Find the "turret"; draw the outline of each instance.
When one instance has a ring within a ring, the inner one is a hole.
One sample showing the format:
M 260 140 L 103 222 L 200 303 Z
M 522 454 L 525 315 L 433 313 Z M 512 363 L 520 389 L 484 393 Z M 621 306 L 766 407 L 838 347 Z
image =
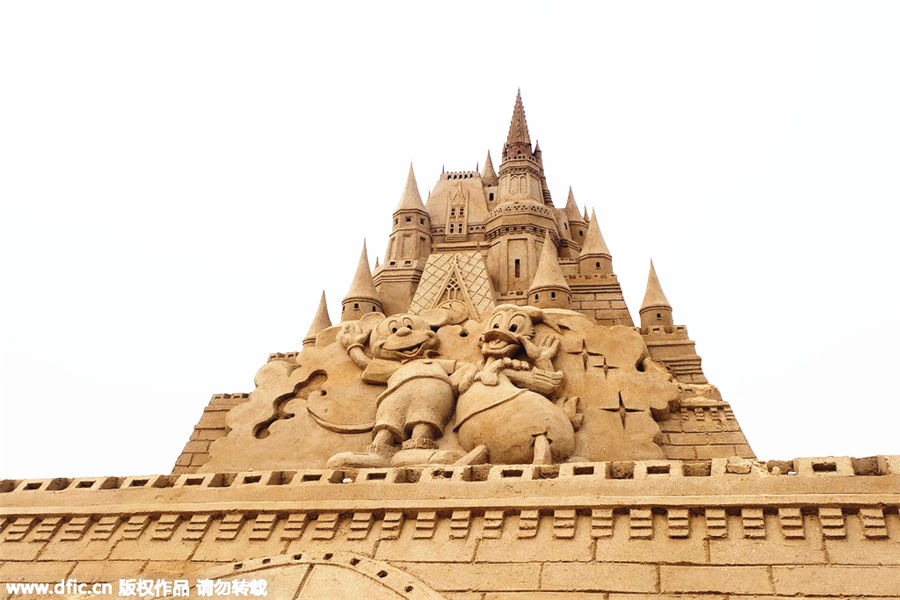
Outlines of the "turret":
M 384 263 L 376 274 L 375 280 L 386 314 L 404 312 L 408 309 L 431 249 L 432 242 L 430 217 L 421 199 L 412 165 L 410 165 L 407 180 L 398 205 L 393 214 L 392 231 L 389 240 Z
M 357 269 L 350 287 L 342 303 L 341 321 L 357 320 L 370 313 L 377 312 L 383 312 L 382 303 L 373 281 L 368 259 L 366 245 L 364 241 Z
M 565 279 L 559 264 L 557 250 L 553 242 L 548 235 L 545 239 L 535 276 L 527 293 L 529 304 L 544 308 L 570 308 L 572 293 Z
M 482 174 L 482 180 L 485 185 L 490 186 L 495 186 L 499 184 L 499 179 L 494 169 L 490 153 L 488 150 L 486 160 Z
M 487 262 L 494 289 L 498 292 L 500 301 L 513 300 L 521 297 L 535 276 L 544 239 L 549 237 L 554 245 L 560 243 L 557 209 L 553 207 L 540 162 L 533 152 L 521 96 L 518 92 L 499 171 L 499 196 L 494 203 L 489 203 L 490 211 L 484 234 L 489 244 Z
M 317 335 L 322 331 L 332 326 L 326 303 L 325 293 L 323 290 L 317 311 L 308 331 L 302 342 L 304 348 L 315 344 Z
M 412 165 L 411 163 L 407 179 L 399 204 L 393 214 L 393 225 L 388 247 L 385 257 L 385 267 L 400 266 L 409 266 L 413 262 L 426 259 L 430 253 L 431 237 L 430 217 L 421 199 Z
M 503 160 L 499 171 L 501 201 L 531 201 L 544 204 L 543 181 L 543 172 L 540 160 L 533 152 L 520 91 L 517 95 L 506 143 L 503 150 Z
M 672 308 L 663 292 L 652 261 L 651 261 L 646 290 L 640 311 L 641 327 L 644 328 L 648 327 L 673 326 Z
M 591 218 L 579 257 L 579 272 L 583 275 L 612 275 L 612 259 L 601 233 L 596 213 L 592 212 Z
M 583 246 L 586 238 L 587 226 L 587 222 L 579 212 L 575 201 L 573 192 L 570 186 L 566 204 L 564 211 L 568 219 L 570 230 L 570 236 L 579 246 Z

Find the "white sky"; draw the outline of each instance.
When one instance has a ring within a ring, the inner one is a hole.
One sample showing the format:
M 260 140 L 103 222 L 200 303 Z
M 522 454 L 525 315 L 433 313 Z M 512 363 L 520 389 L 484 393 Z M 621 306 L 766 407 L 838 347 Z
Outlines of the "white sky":
M 270 352 L 298 350 L 323 287 L 334 317 L 352 276 L 363 236 L 369 238 L 371 259 L 384 253 L 391 219 L 412 159 L 423 198 L 442 170 L 472 169 L 489 147 L 498 166 L 517 87 L 521 86 L 532 137 L 540 140 L 553 199 L 561 207 L 570 183 L 580 204 L 595 207 L 633 318 L 637 319 L 651 255 L 678 322 L 688 326 L 710 380 L 721 388 L 760 458 L 900 453 L 898 437 L 898 216 L 900 144 L 900 4 L 893 2 L 632 2 L 591 4 L 589 10 L 560 3 L 447 3 L 143 2 L 4 2 L 0 13 L 0 477 L 38 477 L 168 472 L 213 392 L 252 392 L 252 378 Z

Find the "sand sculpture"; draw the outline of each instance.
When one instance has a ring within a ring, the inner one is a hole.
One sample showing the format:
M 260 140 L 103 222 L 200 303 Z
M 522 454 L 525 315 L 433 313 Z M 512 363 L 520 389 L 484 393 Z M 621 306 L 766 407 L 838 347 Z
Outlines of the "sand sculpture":
M 140 597 L 178 597 L 174 581 L 187 586 L 191 597 L 259 596 L 262 588 L 270 598 L 421 598 L 471 600 L 588 598 L 603 599 L 900 598 L 900 457 L 828 457 L 762 462 L 755 457 L 728 403 L 706 378 L 685 326 L 677 324 L 652 263 L 638 326 L 631 320 L 596 213 L 580 210 L 570 188 L 564 208 L 554 206 L 538 145 L 532 143 L 519 94 L 497 171 L 489 153 L 482 170 L 443 172 L 424 204 L 411 166 L 393 220 L 385 255 L 372 272 L 365 243 L 336 324 L 329 316 L 324 294 L 300 349 L 272 355 L 258 371 L 252 393 L 213 395 L 170 475 L 0 481 L 0 582 L 112 582 L 116 592 L 158 587 Z M 0 598 L 42 597 L 0 589 Z M 65 591 L 56 597 L 87 597 Z

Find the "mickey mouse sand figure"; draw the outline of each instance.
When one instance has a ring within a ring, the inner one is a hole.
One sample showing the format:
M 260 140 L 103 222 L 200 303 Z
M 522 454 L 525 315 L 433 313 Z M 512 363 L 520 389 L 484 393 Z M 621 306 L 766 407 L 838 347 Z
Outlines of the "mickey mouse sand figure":
M 552 335 L 536 338 L 535 324 L 544 320 L 544 312 L 531 306 L 499 305 L 494 311 L 480 341 L 484 364 L 479 370 L 464 377 L 460 384 L 455 427 L 461 444 L 471 454 L 481 445 L 487 450 L 490 462 L 512 464 L 559 462 L 570 456 L 574 449 L 574 410 L 572 415 L 550 400 L 563 386 L 563 372 L 554 370 L 551 360 L 559 349 L 559 338 Z
M 392 315 L 380 321 L 369 334 L 356 322 L 347 322 L 337 338 L 346 348 L 351 359 L 363 372 L 361 376 L 365 383 L 387 385 L 387 389 L 378 397 L 373 441 L 364 453 L 344 452 L 334 455 L 328 462 L 329 467 L 371 468 L 398 465 L 430 463 L 452 463 L 461 456 L 458 452 L 438 450 L 434 441 L 442 435 L 443 429 L 453 414 L 458 389 L 451 377 L 456 370 L 457 361 L 433 358 L 440 340 L 421 315 Z M 367 342 L 371 345 L 372 358 L 364 350 Z

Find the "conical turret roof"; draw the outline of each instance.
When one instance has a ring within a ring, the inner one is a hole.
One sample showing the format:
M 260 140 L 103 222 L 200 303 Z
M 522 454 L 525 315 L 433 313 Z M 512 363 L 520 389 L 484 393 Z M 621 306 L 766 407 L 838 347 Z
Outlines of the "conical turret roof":
M 315 341 L 317 335 L 322 331 L 332 326 L 326 303 L 325 293 L 323 290 L 317 311 L 308 331 L 303 341 L 304 345 Z
M 590 221 L 587 210 L 587 207 L 585 207 L 583 213 L 583 220 L 585 223 L 589 223 Z
M 489 149 L 488 151 L 486 160 L 482 174 L 482 180 L 489 185 L 495 185 L 498 181 L 498 177 L 496 173 L 494 168 Z
M 525 114 L 524 108 L 521 97 L 521 91 L 518 90 L 512 118 L 507 140 L 507 145 L 524 144 L 531 145 Z
M 658 308 L 663 307 L 671 309 L 669 302 L 664 294 L 653 264 L 651 259 L 646 291 L 642 304 L 641 310 L 652 308 Z
M 570 290 L 560 267 L 556 248 L 551 238 L 548 235 L 545 239 L 537 270 L 530 286 L 528 293 L 545 289 L 555 289 Z
M 419 193 L 412 163 L 411 162 L 405 187 L 399 203 L 395 211 L 406 210 L 413 210 L 426 211 Z
M 577 207 L 574 197 L 573 191 L 570 185 L 565 209 L 565 213 L 570 223 L 575 222 L 585 222 Z
M 580 256 L 598 255 L 603 256 L 611 256 L 608 248 L 606 245 L 599 227 L 598 220 L 593 210 L 584 244 L 580 253 Z
M 365 241 L 364 241 L 361 254 L 355 275 L 350 287 L 345 297 L 345 301 L 351 299 L 364 299 L 371 300 L 379 304 L 381 303 L 380 299 L 371 274 Z

